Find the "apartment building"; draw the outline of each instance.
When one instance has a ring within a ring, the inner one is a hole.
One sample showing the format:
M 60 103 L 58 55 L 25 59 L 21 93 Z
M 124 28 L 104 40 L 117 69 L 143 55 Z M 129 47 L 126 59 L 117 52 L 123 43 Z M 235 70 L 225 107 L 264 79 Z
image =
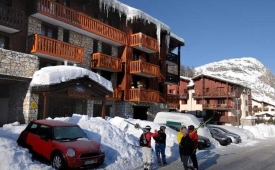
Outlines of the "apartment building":
M 180 50 L 184 44 L 184 40 L 171 32 L 170 27 L 137 9 L 132 8 L 115 0 L 12 0 L 8 1 L 0 0 L 1 13 L 0 18 L 0 108 L 2 120 L 1 124 L 17 121 L 24 122 L 39 118 L 62 116 L 70 116 L 74 113 L 87 114 L 94 117 L 99 116 L 115 116 L 130 117 L 151 120 L 158 111 L 168 111 L 167 99 L 169 100 L 166 85 L 178 84 L 179 80 Z M 34 72 L 44 67 L 59 65 L 72 65 L 90 70 L 112 82 L 114 95 L 107 95 L 103 98 L 94 98 L 88 95 L 71 95 L 70 93 L 75 86 L 81 84 L 91 91 L 93 87 L 85 86 L 84 80 L 78 80 L 72 84 L 65 84 L 48 93 L 36 91 L 29 86 Z M 170 67 L 176 68 L 175 72 L 169 72 Z
M 252 99 L 252 108 L 253 116 L 255 113 L 264 112 L 275 112 L 275 107 L 274 105 L 263 101 L 259 101 L 255 99 Z
M 188 112 L 193 114 L 200 118 L 206 120 L 212 117 L 211 123 L 218 124 L 237 125 L 241 123 L 241 119 L 243 119 L 247 116 L 252 114 L 252 107 L 251 90 L 248 88 L 241 85 L 212 76 L 203 74 L 192 78 L 192 79 L 181 78 L 180 80 L 179 95 L 185 97 L 180 97 L 180 112 Z

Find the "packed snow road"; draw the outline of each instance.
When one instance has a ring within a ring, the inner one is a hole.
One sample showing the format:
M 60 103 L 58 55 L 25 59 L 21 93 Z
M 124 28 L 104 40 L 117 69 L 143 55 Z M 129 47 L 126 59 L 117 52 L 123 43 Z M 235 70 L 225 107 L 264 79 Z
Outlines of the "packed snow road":
M 275 168 L 274 155 L 275 157 L 275 138 L 270 138 L 268 139 L 257 139 L 257 143 L 252 146 L 240 146 L 233 144 L 228 146 L 207 151 L 206 150 L 207 154 L 202 154 L 205 156 L 201 157 L 198 152 L 198 156 L 199 170 L 220 170 L 218 169 L 227 170 L 274 170 Z M 179 160 L 176 161 L 172 162 L 168 165 L 158 169 L 161 170 L 173 170 L 184 169 Z

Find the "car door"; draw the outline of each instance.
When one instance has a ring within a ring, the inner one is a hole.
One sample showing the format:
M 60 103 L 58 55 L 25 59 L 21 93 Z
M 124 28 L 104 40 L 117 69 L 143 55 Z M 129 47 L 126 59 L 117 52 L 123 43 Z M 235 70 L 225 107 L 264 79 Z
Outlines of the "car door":
M 37 131 L 37 135 L 35 139 L 36 143 L 35 148 L 36 152 L 40 154 L 46 158 L 49 159 L 52 151 L 52 127 L 50 126 L 44 125 L 40 125 L 40 126 Z

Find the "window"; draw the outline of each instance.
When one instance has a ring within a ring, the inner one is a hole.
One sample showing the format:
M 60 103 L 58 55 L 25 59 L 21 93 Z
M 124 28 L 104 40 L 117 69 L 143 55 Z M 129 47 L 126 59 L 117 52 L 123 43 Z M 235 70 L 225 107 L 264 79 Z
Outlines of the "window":
M 9 49 L 9 37 L 3 36 L 0 35 L 0 48 L 7 49 Z
M 41 29 L 41 34 L 48 37 L 52 38 L 57 39 L 57 28 L 56 28 L 53 26 L 51 26 L 46 24 L 42 24 Z
M 112 46 L 108 44 L 104 43 L 102 43 L 102 51 L 103 53 L 108 55 L 112 55 Z
M 98 41 L 96 40 L 94 40 L 93 45 L 93 53 L 94 53 L 98 52 Z
M 70 0 L 64 0 L 64 6 L 70 7 Z
M 218 104 L 225 104 L 225 100 L 218 100 Z
M 12 7 L 12 0 L 0 0 L 0 4 L 6 5 L 7 6 Z
M 224 87 L 217 87 L 217 92 L 224 92 Z
M 69 42 L 69 30 L 65 30 L 64 28 L 63 33 L 63 41 L 65 42 Z

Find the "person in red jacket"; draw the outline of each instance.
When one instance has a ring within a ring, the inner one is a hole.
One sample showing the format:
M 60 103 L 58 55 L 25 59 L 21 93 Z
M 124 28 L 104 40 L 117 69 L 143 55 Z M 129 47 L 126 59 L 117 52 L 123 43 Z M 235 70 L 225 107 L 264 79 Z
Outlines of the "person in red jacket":
M 193 147 L 194 145 L 193 151 L 190 157 L 193 163 L 193 168 L 197 170 L 198 170 L 198 163 L 196 155 L 196 150 L 198 147 L 198 136 L 197 132 L 194 127 L 195 126 L 191 125 L 189 127 L 188 125 L 188 130 L 189 136 L 193 142 Z
M 151 165 L 153 162 L 152 163 L 153 158 L 152 160 L 153 151 L 151 147 L 151 138 L 154 137 L 159 137 L 159 135 L 157 129 L 155 129 L 154 133 L 150 132 L 151 131 L 151 127 L 148 125 L 144 128 L 146 140 L 148 141 L 148 144 L 146 146 L 142 146 L 143 159 L 144 165 L 144 170 L 149 170 L 151 169 Z

